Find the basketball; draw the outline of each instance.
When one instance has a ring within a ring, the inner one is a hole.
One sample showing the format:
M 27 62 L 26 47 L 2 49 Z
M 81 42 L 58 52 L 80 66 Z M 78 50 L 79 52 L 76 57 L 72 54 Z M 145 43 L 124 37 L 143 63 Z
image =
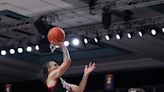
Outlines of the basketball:
M 51 42 L 52 40 L 53 43 L 60 42 L 64 42 L 65 38 L 65 33 L 63 29 L 58 27 L 54 27 L 50 29 L 47 36 L 48 37 L 48 41 Z

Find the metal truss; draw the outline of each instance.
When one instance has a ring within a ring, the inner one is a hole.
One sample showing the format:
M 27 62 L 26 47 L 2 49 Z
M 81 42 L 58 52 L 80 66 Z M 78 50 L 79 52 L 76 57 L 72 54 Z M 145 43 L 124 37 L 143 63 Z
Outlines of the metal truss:
M 157 25 L 159 27 L 163 25 L 164 21 L 164 16 L 155 16 L 157 17 L 144 18 L 131 20 L 127 22 L 123 21 L 124 22 L 120 22 L 112 23 L 110 26 L 110 30 L 104 30 L 102 25 L 101 23 L 90 25 L 78 27 L 74 28 L 66 29 L 66 32 L 71 35 L 71 34 L 82 35 L 90 35 L 94 36 L 92 35 L 97 36 L 94 34 L 98 32 L 99 34 L 100 32 L 99 36 L 104 35 L 110 32 L 115 33 L 119 30 L 121 30 L 123 34 L 124 33 L 129 32 L 129 30 L 132 31 L 138 30 L 142 27 L 143 28 L 150 26 L 154 26 Z
M 164 0 L 115 0 L 111 2 L 108 3 L 110 4 L 99 4 L 94 7 L 96 7 L 96 11 L 99 12 L 101 12 L 102 7 L 106 6 L 105 5 L 109 6 L 112 10 L 123 10 L 136 8 L 149 6 L 153 5 L 160 4 L 164 3 Z M 88 7 L 85 7 L 81 8 L 68 10 L 68 9 L 62 11 L 56 12 L 50 12 L 47 14 L 41 15 L 41 16 L 45 16 L 51 20 L 52 21 L 59 21 L 64 19 L 66 18 L 64 18 L 66 14 L 72 13 L 76 13 L 76 12 L 81 10 L 84 11 L 88 11 Z M 30 18 L 23 20 L 18 21 L 18 22 L 13 24 L 12 22 L 12 24 L 8 23 L 4 25 L 4 24 L 2 24 L 3 26 L 0 27 L 1 29 L 1 31 L 6 31 L 6 29 L 13 29 L 20 26 L 28 24 L 33 24 L 39 17 L 39 16 L 35 16 L 37 17 Z M 57 19 L 60 18 L 59 20 Z
M 164 3 L 164 1 L 162 0 L 118 0 L 113 3 L 114 4 L 112 9 L 115 10 L 115 9 L 120 10 L 133 9 L 134 8 L 145 7 L 153 5 L 160 4 Z

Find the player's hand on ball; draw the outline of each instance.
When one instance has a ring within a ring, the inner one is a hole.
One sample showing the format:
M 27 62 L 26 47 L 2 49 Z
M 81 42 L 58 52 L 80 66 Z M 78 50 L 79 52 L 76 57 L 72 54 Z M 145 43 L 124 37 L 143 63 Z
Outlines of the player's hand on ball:
M 60 47 L 58 48 L 63 48 L 64 47 L 64 43 L 62 42 L 57 42 L 56 45 Z
M 57 42 L 51 41 L 50 43 L 56 46 L 60 46 L 58 47 L 60 48 L 64 47 L 64 43 L 62 42 Z

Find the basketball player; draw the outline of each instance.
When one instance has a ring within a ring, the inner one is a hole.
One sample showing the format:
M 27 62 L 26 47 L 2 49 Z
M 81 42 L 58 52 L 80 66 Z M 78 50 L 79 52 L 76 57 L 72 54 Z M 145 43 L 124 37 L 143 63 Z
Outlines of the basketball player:
M 63 55 L 63 61 L 61 65 L 60 66 L 54 61 L 49 61 L 44 67 L 44 71 L 43 75 L 44 77 L 44 81 L 46 84 L 49 90 L 49 92 L 83 92 L 86 86 L 87 80 L 91 72 L 96 68 L 95 63 L 91 63 L 90 61 L 89 65 L 86 65 L 84 69 L 84 72 L 83 77 L 79 85 L 76 85 L 68 83 L 61 78 L 61 77 L 66 71 L 70 66 L 71 64 L 71 59 L 69 54 L 69 50 L 68 52 L 67 47 L 65 47 L 63 43 L 57 43 L 58 46 L 62 49 Z

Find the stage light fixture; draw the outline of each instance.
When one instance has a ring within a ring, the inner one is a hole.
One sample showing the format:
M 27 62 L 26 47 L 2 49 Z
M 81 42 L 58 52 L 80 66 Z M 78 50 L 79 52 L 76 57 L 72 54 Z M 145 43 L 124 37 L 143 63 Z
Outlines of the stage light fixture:
M 78 46 L 80 43 L 79 39 L 78 38 L 74 38 L 72 41 L 72 43 L 74 46 Z
M 3 55 L 3 56 L 7 54 L 6 50 L 1 50 L 1 55 Z
M 84 38 L 84 43 L 87 44 L 88 42 L 87 38 Z
M 130 40 L 132 37 L 132 33 L 127 33 L 127 36 Z
M 121 39 L 121 35 L 117 33 L 116 35 L 116 39 L 120 40 Z
M 27 52 L 31 52 L 32 51 L 32 47 L 30 46 L 29 46 L 26 48 Z
M 138 31 L 138 34 L 141 38 L 143 36 L 143 32 L 142 31 Z
M 151 33 L 154 37 L 157 33 L 158 32 L 154 29 L 151 29 Z
M 105 36 L 106 40 L 110 40 L 111 39 L 109 35 L 107 35 Z
M 162 33 L 164 33 L 164 28 L 162 28 Z
M 10 54 L 14 54 L 15 52 L 15 50 L 13 49 L 11 49 L 9 50 Z
M 69 45 L 69 41 L 64 41 L 64 44 L 67 48 Z
M 23 48 L 19 48 L 17 49 L 18 53 L 22 53 L 23 52 Z
M 35 50 L 39 50 L 40 49 L 38 44 L 37 46 L 36 44 L 35 49 Z
M 94 40 L 97 44 L 98 42 L 98 40 L 95 36 Z

